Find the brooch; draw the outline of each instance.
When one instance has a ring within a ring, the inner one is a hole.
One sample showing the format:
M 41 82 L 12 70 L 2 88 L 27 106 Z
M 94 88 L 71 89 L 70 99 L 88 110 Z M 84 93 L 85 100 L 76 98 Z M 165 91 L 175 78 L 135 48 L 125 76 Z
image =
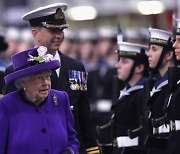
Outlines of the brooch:
M 55 105 L 58 105 L 57 96 L 58 95 L 54 94 L 52 96 L 53 101 Z

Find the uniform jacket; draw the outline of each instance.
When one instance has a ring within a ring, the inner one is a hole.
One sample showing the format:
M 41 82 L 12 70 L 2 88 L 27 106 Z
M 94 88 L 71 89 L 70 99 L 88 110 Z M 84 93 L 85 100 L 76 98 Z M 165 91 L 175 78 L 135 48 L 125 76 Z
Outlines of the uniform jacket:
M 120 94 L 120 97 L 117 103 L 112 106 L 112 110 L 113 110 L 115 115 L 114 118 L 114 125 L 113 134 L 114 138 L 121 136 L 128 136 L 127 132 L 129 128 L 130 129 L 133 129 L 131 130 L 138 128 L 140 123 L 140 118 L 143 113 L 142 109 L 143 99 L 143 90 L 144 84 L 143 86 L 144 81 L 142 80 L 140 84 L 137 84 L 133 87 L 129 88 L 126 90 L 123 89 Z
M 1 128 L 0 135 L 0 153 L 3 154 L 41 154 L 39 153 L 61 154 L 63 150 L 69 149 L 72 153 L 78 154 L 79 143 L 76 137 L 76 132 L 73 127 L 74 127 L 74 122 L 72 113 L 70 109 L 69 100 L 67 95 L 65 92 L 61 92 L 51 89 L 47 99 L 38 106 L 32 104 L 24 99 L 22 94 L 19 90 L 6 95 L 0 99 L 0 124 Z
M 169 120 L 180 120 L 180 111 L 179 113 L 180 109 L 180 82 L 178 73 L 180 72 L 176 72 L 176 73 L 172 75 L 176 76 L 178 80 L 175 80 L 175 84 L 174 86 L 173 84 L 174 88 L 171 92 L 172 93 L 168 96 L 168 100 L 166 104 L 166 111 L 168 115 Z M 179 147 L 180 139 L 180 132 L 179 130 L 173 131 L 175 130 L 172 130 L 170 136 L 168 148 L 168 153 L 171 154 L 171 153 L 174 154 L 178 154 L 180 150 L 180 145 Z M 172 127 L 173 129 L 173 126 Z M 176 126 L 175 127 L 176 129 Z
M 171 120 L 180 120 L 180 111 L 179 113 L 180 109 L 180 102 L 179 104 L 180 98 L 180 83 L 178 80 L 177 87 L 178 87 L 172 94 L 171 99 L 168 100 L 171 100 L 167 103 L 169 104 L 166 104 L 168 115 L 168 116 L 170 119 Z
M 159 77 L 155 83 L 151 91 L 150 92 L 150 96 L 149 103 L 148 103 L 150 107 L 151 113 L 151 118 L 159 118 L 163 116 L 164 114 L 164 105 L 167 98 L 169 94 L 168 79 L 168 77 L 167 72 L 163 77 Z
M 60 52 L 59 52 L 61 60 L 61 65 L 59 78 L 55 84 L 52 76 L 52 88 L 65 91 L 68 93 L 70 99 L 70 103 L 73 108 L 72 111 L 74 116 L 75 122 L 75 129 L 77 130 L 78 134 L 78 138 L 81 144 L 81 147 L 82 149 L 92 147 L 98 145 L 96 144 L 95 133 L 93 127 L 93 126 L 90 115 L 90 109 L 89 102 L 87 98 L 86 91 L 76 90 L 72 90 L 70 87 L 71 85 L 69 81 L 68 71 L 70 70 L 74 70 L 78 71 L 85 72 L 85 70 L 83 64 L 78 61 L 75 60 L 64 55 Z
M 84 150 L 88 148 L 93 147 L 97 145 L 95 136 L 95 132 L 93 128 L 93 125 L 91 120 L 89 103 L 86 95 L 86 91 L 77 90 L 73 90 L 70 88 L 71 84 L 70 85 L 68 71 L 71 70 L 75 70 L 85 72 L 85 70 L 83 64 L 71 58 L 64 55 L 60 52 L 59 53 L 61 60 L 61 64 L 59 78 L 58 78 L 54 75 L 52 75 L 52 88 L 57 90 L 66 91 L 68 94 L 70 101 L 70 103 L 74 117 L 75 125 L 75 130 L 77 131 L 77 135 L 78 139 L 80 142 L 80 151 L 84 149 Z M 4 88 L 4 93 L 7 93 L 15 89 L 14 85 L 9 85 Z M 7 67 L 6 74 L 8 74 L 13 71 L 12 70 L 12 66 L 8 68 Z

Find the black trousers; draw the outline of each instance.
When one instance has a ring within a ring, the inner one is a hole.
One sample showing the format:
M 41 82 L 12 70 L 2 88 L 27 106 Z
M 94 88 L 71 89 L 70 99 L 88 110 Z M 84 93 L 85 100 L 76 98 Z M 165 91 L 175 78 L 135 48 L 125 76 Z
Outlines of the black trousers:
M 169 134 L 160 134 L 155 136 L 152 136 L 154 135 L 148 137 L 148 139 L 146 143 L 147 154 L 168 154 L 169 137 Z
M 123 148 L 113 148 L 112 153 L 113 154 L 146 154 L 146 150 L 143 150 L 131 147 L 127 147 Z
M 180 131 L 174 131 L 176 132 L 172 132 L 169 140 L 168 153 L 169 154 L 180 154 Z

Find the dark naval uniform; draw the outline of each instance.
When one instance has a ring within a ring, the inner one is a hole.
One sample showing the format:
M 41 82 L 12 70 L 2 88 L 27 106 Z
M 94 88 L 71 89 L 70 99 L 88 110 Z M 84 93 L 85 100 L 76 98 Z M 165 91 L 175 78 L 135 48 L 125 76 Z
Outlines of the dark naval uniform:
M 170 93 L 167 92 L 169 92 L 168 85 L 168 77 L 167 72 L 163 77 L 159 77 L 155 83 L 151 91 L 150 92 L 150 98 L 149 102 L 151 113 L 151 118 L 160 118 L 164 113 L 163 109 L 166 96 Z
M 180 148 L 180 102 L 179 104 L 180 98 L 180 80 L 178 80 L 174 86 L 175 87 L 173 92 L 169 95 L 168 100 L 166 106 L 166 110 L 168 118 L 169 121 L 170 119 L 170 125 L 171 131 L 170 135 L 169 144 L 168 154 L 179 154 Z M 174 75 L 176 75 L 175 73 Z
M 98 149 L 95 136 L 95 133 L 91 119 L 89 103 L 86 94 L 86 81 L 87 79 L 85 75 L 85 71 L 84 67 L 81 62 L 76 61 L 73 59 L 64 55 L 60 52 L 59 53 L 61 61 L 61 65 L 59 77 L 58 78 L 54 72 L 52 74 L 52 89 L 60 90 L 62 91 L 66 91 L 68 94 L 70 101 L 71 108 L 74 116 L 75 126 L 75 130 L 77 131 L 77 135 L 78 139 L 80 142 L 80 153 L 84 154 L 86 150 L 96 150 Z M 5 93 L 9 92 L 14 89 L 14 85 L 9 85 L 5 87 Z M 10 69 L 9 67 L 6 72 L 10 73 L 11 70 L 12 72 L 12 65 Z
M 168 79 L 168 73 L 166 72 L 162 78 L 159 74 L 159 77 L 157 77 L 156 81 L 151 91 L 150 92 L 150 97 L 148 102 L 149 110 L 150 108 L 149 118 L 152 119 L 158 119 L 164 116 L 164 108 L 165 102 L 169 94 Z M 150 135 L 147 143 L 148 151 L 149 154 L 153 153 L 156 154 L 165 154 L 167 151 L 167 147 L 169 135 L 169 125 L 164 125 L 163 121 L 162 124 L 159 126 L 153 126 L 151 132 L 154 135 Z
M 72 86 L 74 84 L 78 84 L 80 87 L 80 84 L 84 84 L 84 86 L 86 86 L 87 78 L 84 73 L 85 73 L 85 71 L 84 67 L 81 63 L 70 58 L 64 55 L 60 52 L 59 52 L 61 60 L 61 66 L 60 71 L 59 78 L 55 80 L 56 79 L 52 78 L 52 88 L 59 90 L 62 90 L 67 92 L 69 96 L 71 106 L 75 121 L 75 128 L 78 133 L 78 138 L 81 144 L 80 148 L 84 149 L 96 146 L 97 145 L 95 137 L 95 133 L 93 127 L 92 121 L 91 120 L 89 102 L 87 98 L 86 93 L 87 87 L 82 87 L 86 89 L 82 89 L 77 87 L 73 89 Z M 75 83 L 71 83 L 71 79 L 74 80 Z M 76 79 L 80 80 L 82 81 L 76 81 Z M 72 72 L 75 71 L 75 73 Z
M 113 137 L 117 144 L 115 148 L 113 150 L 113 154 L 120 154 L 121 152 L 124 154 L 140 154 L 141 152 L 142 151 L 137 149 L 138 143 L 138 137 L 134 138 L 133 140 L 129 138 L 127 133 L 130 128 L 132 130 L 138 128 L 140 124 L 140 118 L 142 115 L 143 94 L 144 80 L 146 79 L 141 79 L 135 86 L 128 88 L 128 86 L 127 86 L 120 92 L 120 96 L 118 102 L 112 106 L 112 110 L 114 111 L 114 116 Z
M 23 91 L 16 91 L 6 95 L 0 99 L 0 123 L 1 127 L 0 136 L 0 154 L 34 154 L 47 153 L 55 154 L 62 153 L 63 151 L 68 149 L 71 153 L 75 154 L 79 154 L 79 143 L 76 137 L 76 132 L 73 125 L 74 121 L 72 113 L 70 109 L 69 101 L 67 93 L 54 90 L 50 90 L 48 97 L 38 106 L 34 105 L 33 103 L 26 100 L 23 94 Z M 56 97 L 54 100 L 52 96 Z
M 116 74 L 117 76 L 117 72 L 115 68 L 106 68 L 105 72 L 104 73 L 102 69 L 99 69 L 88 72 L 88 93 L 88 97 L 91 104 L 92 110 L 92 117 L 95 125 L 103 125 L 108 122 L 107 121 L 108 116 L 110 113 L 110 109 L 112 104 L 113 94 L 113 79 Z M 103 108 L 103 106 L 109 106 L 109 108 Z
M 94 123 L 97 128 L 106 124 L 107 124 L 111 116 L 111 108 L 113 101 L 113 94 L 117 93 L 120 91 L 115 92 L 115 88 L 113 86 L 114 81 L 114 77 L 117 76 L 117 72 L 115 68 L 110 68 L 106 67 L 106 68 L 101 67 L 101 68 L 88 72 L 88 90 L 87 92 L 90 103 L 92 115 L 92 118 Z M 106 131 L 101 131 L 100 135 L 98 131 L 97 132 L 97 137 L 99 144 L 100 146 L 101 144 L 102 153 L 105 154 L 110 154 L 112 146 L 109 145 L 108 142 L 111 138 L 108 133 L 104 132 Z

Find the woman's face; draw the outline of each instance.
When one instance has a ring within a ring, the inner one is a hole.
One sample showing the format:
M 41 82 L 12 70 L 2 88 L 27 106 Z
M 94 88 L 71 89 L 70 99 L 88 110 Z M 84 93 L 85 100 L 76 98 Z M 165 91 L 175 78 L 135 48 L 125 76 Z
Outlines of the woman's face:
M 175 47 L 175 52 L 176 58 L 179 62 L 180 60 L 180 35 L 176 35 L 176 40 L 174 44 L 173 45 L 174 49 Z
M 36 103 L 38 104 L 44 100 L 48 95 L 51 87 L 51 71 L 46 71 L 39 73 L 31 75 L 30 75 L 28 79 L 21 81 L 22 85 L 24 89 L 25 94 L 27 98 L 27 99 L 36 104 Z
M 134 63 L 134 60 L 133 60 L 129 58 L 121 57 L 117 64 L 116 65 L 116 66 L 118 77 L 120 80 L 125 81 L 128 77 L 130 73 L 132 67 Z
M 152 46 L 151 44 L 149 50 L 148 55 L 149 67 L 151 68 L 155 68 L 158 62 L 163 49 L 163 47 L 161 46 L 152 44 Z

